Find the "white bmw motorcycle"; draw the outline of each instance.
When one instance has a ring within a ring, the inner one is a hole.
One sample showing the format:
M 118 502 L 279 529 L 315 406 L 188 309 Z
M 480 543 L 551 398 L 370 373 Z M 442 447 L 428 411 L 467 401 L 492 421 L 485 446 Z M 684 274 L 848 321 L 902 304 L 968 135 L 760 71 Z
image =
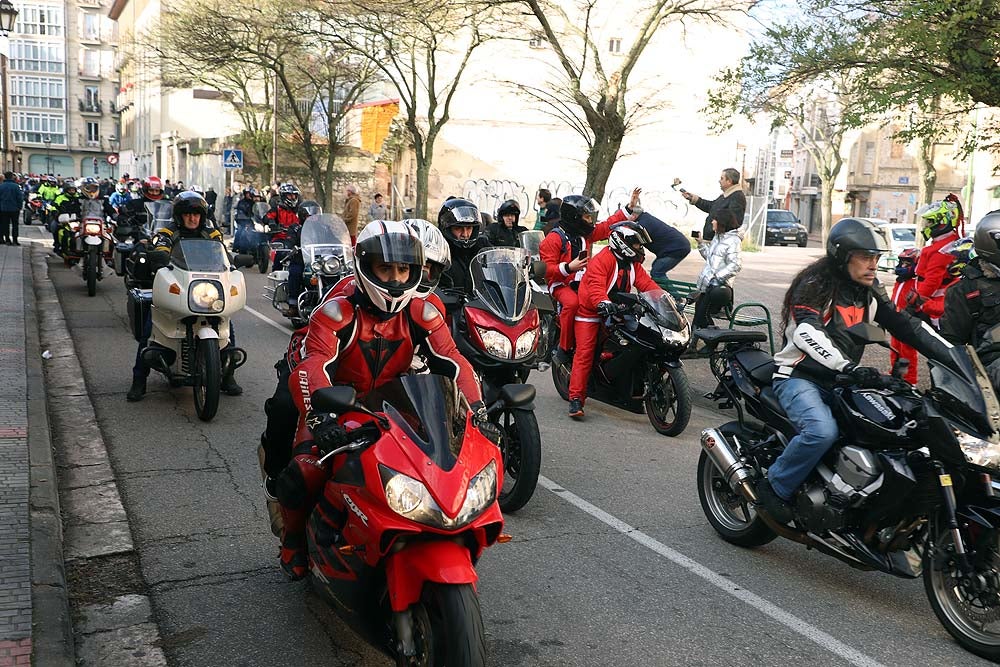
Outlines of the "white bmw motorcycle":
M 247 356 L 243 349 L 230 345 L 230 318 L 246 305 L 246 288 L 244 276 L 236 267 L 253 266 L 252 257 L 238 255 L 233 266 L 222 243 L 206 239 L 179 239 L 173 247 L 169 264 L 156 272 L 152 290 L 140 290 L 151 295 L 152 327 L 148 345 L 141 354 L 142 361 L 149 367 L 165 375 L 173 386 L 192 386 L 196 414 L 203 421 L 210 421 L 217 413 L 222 379 L 229 370 L 238 368 L 245 363 Z M 135 315 L 142 318 L 141 305 Z

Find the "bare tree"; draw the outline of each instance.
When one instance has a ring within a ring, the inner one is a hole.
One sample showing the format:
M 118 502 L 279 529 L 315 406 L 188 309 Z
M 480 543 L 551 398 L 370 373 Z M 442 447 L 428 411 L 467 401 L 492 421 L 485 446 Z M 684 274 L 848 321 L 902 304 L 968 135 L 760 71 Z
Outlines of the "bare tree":
M 427 217 L 428 185 L 436 141 L 442 129 L 450 119 L 451 105 L 473 53 L 488 38 L 478 27 L 487 22 L 491 8 L 483 3 L 460 0 L 390 0 L 386 1 L 366 0 L 347 2 L 340 0 L 316 0 L 324 7 L 325 23 L 320 29 L 343 48 L 368 61 L 394 89 L 399 99 L 409 140 L 414 150 L 416 165 L 416 216 Z
M 727 17 L 746 11 L 756 4 L 756 0 L 654 0 L 635 10 L 634 42 L 615 45 L 626 49 L 623 54 L 610 61 L 601 41 L 596 38 L 592 17 L 600 11 L 606 15 L 608 7 L 598 8 L 599 0 L 585 0 L 578 14 L 567 13 L 567 4 L 550 0 L 518 0 L 536 21 L 557 59 L 558 84 L 545 89 L 519 83 L 520 90 L 542 104 L 546 111 L 579 134 L 587 147 L 585 192 L 602 200 L 612 168 L 619 157 L 623 139 L 645 111 L 655 110 L 659 104 L 651 97 L 640 101 L 631 99 L 631 78 L 637 65 L 657 31 L 669 24 L 693 21 L 724 22 Z

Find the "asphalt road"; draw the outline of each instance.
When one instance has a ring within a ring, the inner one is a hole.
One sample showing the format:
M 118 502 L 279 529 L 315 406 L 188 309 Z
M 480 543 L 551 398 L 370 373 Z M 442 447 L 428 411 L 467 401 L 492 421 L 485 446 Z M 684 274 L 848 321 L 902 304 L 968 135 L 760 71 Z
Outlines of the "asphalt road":
M 547 375 L 532 374 L 538 390 L 537 410 L 543 438 L 543 483 L 529 504 L 506 522 L 514 541 L 491 548 L 480 562 L 480 595 L 492 665 L 753 665 L 786 663 L 834 665 L 980 664 L 951 640 L 930 611 L 921 582 L 862 572 L 783 540 L 749 552 L 722 542 L 707 524 L 696 496 L 695 477 L 699 430 L 730 418 L 697 405 L 687 431 L 675 439 L 657 436 L 645 419 L 590 402 L 585 423 L 571 422 Z M 273 364 L 287 343 L 289 330 L 259 296 L 264 277 L 247 272 L 252 309 L 235 317 L 238 341 L 249 353 L 249 363 L 237 374 L 245 395 L 223 398 L 218 416 L 208 425 L 196 419 L 189 389 L 172 389 L 154 372 L 145 401 L 132 405 L 125 401 L 136 344 L 128 332 L 122 281 L 110 276 L 89 299 L 78 269 L 68 269 L 52 258 L 51 269 L 116 473 L 170 665 L 383 665 L 389 662 L 354 636 L 304 583 L 285 583 L 276 565 L 277 543 L 268 530 L 255 452 L 264 422 L 262 404 L 274 389 Z M 737 300 L 760 300 L 775 307 L 795 271 L 818 255 L 815 249 L 772 248 L 746 257 L 746 268 L 737 286 Z M 696 394 L 713 389 L 703 360 L 688 364 Z M 693 278 L 701 264 L 695 255 L 676 271 L 677 278 Z M 38 226 L 24 229 L 22 238 L 42 237 Z

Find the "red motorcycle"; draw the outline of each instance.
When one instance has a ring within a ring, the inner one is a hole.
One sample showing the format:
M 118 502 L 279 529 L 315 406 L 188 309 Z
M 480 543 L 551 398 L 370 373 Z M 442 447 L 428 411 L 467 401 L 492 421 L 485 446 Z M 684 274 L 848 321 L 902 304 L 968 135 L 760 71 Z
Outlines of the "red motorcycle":
M 512 408 L 499 399 L 505 388 L 522 387 L 532 368 L 536 368 L 541 332 L 538 312 L 533 304 L 529 272 L 533 264 L 528 252 L 520 248 L 487 248 L 478 253 L 470 263 L 472 295 L 446 290 L 440 295 L 450 315 L 453 337 L 459 350 L 475 369 L 481 380 L 483 393 L 491 420 L 501 431 L 500 445 L 504 467 L 504 483 L 500 492 L 499 503 L 503 512 L 514 512 L 524 506 L 534 494 L 540 470 L 541 456 L 540 434 L 532 403 Z
M 311 575 L 316 586 L 351 627 L 402 665 L 446 666 L 487 664 L 484 628 L 475 586 L 478 579 L 475 565 L 486 547 L 502 540 L 503 519 L 496 500 L 503 473 L 497 448 L 479 432 L 450 378 L 422 374 L 403 376 L 378 387 L 358 402 L 353 387 L 337 386 L 318 390 L 310 397 L 313 411 L 340 414 L 340 423 L 353 432 L 355 440 L 324 455 L 320 462 L 331 464 L 332 475 L 306 526 Z M 517 392 L 507 392 L 503 399 L 513 406 L 532 402 L 534 388 L 522 388 Z

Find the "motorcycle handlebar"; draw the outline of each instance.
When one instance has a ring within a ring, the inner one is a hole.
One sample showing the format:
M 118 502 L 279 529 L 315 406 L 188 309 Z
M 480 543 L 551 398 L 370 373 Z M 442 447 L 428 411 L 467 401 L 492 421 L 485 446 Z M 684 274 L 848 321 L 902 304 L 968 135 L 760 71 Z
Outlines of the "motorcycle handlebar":
M 880 375 L 877 381 L 861 383 L 857 382 L 852 375 L 841 373 L 835 376 L 834 384 L 838 387 L 846 387 L 853 386 L 862 389 L 884 389 L 896 391 L 909 390 L 913 387 L 904 380 L 887 375 Z

